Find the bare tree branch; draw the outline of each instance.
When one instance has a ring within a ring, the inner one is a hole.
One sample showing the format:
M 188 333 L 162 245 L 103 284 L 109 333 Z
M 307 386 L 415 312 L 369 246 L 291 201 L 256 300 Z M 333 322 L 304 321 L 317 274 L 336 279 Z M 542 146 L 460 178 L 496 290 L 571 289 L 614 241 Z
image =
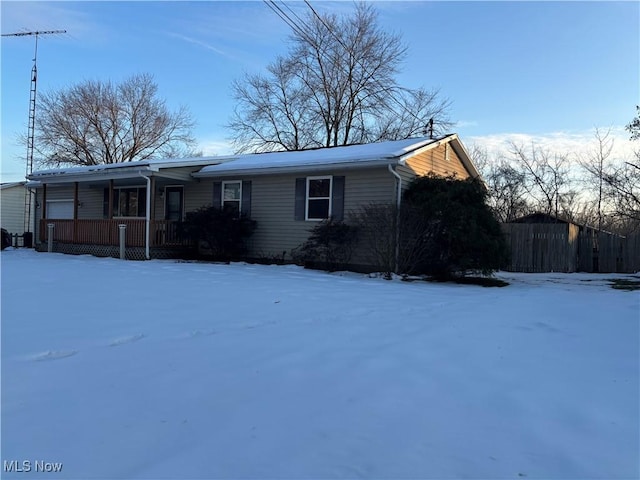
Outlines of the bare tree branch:
M 134 75 L 120 84 L 97 81 L 87 81 L 64 90 L 46 93 L 40 97 L 36 149 L 41 159 L 39 163 L 46 166 L 108 164 L 147 159 L 181 151 L 190 154 L 194 143 L 191 133 L 194 123 L 188 110 L 183 107 L 174 112 L 169 111 L 164 101 L 157 98 L 157 87 L 150 74 Z
M 441 98 L 438 91 L 421 88 L 412 90 L 399 86 L 396 78 L 406 54 L 406 48 L 398 36 L 383 31 L 377 24 L 377 13 L 371 4 L 359 3 L 352 15 L 341 17 L 334 14 L 319 14 L 314 10 L 296 25 L 291 36 L 291 48 L 285 57 L 276 59 L 268 68 L 266 75 L 248 75 L 233 84 L 233 93 L 238 106 L 228 126 L 233 133 L 233 143 L 237 151 L 297 150 L 311 147 L 332 146 L 405 138 L 423 134 L 426 125 L 433 117 L 438 132 L 452 126 L 448 119 L 449 101 Z

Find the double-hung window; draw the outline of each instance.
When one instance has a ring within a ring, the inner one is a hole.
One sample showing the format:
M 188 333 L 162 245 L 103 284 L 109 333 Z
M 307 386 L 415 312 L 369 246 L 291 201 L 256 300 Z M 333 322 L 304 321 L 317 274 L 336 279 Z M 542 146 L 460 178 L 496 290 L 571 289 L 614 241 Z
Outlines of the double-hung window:
M 306 188 L 306 197 L 305 220 L 323 220 L 329 218 L 332 212 L 332 176 L 324 176 L 322 177 L 307 177 Z
M 229 209 L 233 211 L 238 215 L 241 213 L 242 191 L 242 181 L 226 181 L 222 183 L 222 195 L 221 204 L 223 209 Z

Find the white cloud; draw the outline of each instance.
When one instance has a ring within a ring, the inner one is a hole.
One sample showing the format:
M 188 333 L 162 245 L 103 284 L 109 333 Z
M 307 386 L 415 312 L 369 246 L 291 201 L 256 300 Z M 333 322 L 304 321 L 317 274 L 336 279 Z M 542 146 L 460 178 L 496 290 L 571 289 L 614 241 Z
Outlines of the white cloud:
M 475 127 L 479 125 L 477 121 L 473 120 L 461 120 L 457 122 L 456 121 L 455 126 L 456 128 Z
M 230 155 L 234 153 L 230 142 L 226 140 L 223 140 L 215 138 L 209 139 L 200 139 L 198 142 L 198 149 L 202 150 L 203 156 L 226 155 Z
M 594 151 L 596 147 L 595 129 L 583 131 L 562 131 L 539 134 L 517 133 L 503 133 L 480 136 L 471 136 L 462 139 L 470 147 L 474 144 L 488 151 L 490 158 L 497 158 L 501 156 L 509 157 L 511 143 L 527 147 L 534 145 L 552 153 L 565 154 L 572 160 L 576 161 Z M 610 159 L 622 159 L 631 158 L 640 145 L 629 140 L 629 134 L 621 127 L 599 128 L 601 134 L 608 132 L 614 144 Z
M 174 33 L 168 33 L 168 35 L 186 42 L 191 43 L 212 51 L 222 56 L 228 57 L 233 59 L 233 57 L 224 51 L 204 41 L 200 40 L 180 34 Z

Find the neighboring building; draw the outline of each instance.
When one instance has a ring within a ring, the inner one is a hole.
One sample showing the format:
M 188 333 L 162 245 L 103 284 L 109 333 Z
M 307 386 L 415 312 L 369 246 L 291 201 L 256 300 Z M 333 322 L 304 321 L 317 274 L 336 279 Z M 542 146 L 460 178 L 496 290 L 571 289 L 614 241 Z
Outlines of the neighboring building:
M 127 224 L 127 258 L 153 258 L 176 255 L 185 246 L 176 234 L 176 228 L 187 212 L 206 205 L 231 205 L 257 221 L 257 228 L 250 241 L 249 257 L 273 256 L 289 258 L 290 251 L 308 239 L 309 230 L 319 221 L 328 217 L 348 221 L 350 212 L 372 203 L 392 204 L 399 201 L 399 193 L 415 178 L 432 172 L 439 175 L 455 175 L 460 178 L 475 177 L 479 175 L 457 135 L 453 134 L 433 139 L 423 138 L 299 151 L 207 157 L 176 160 L 155 160 L 86 167 L 76 167 L 34 172 L 29 178 L 37 193 L 37 248 L 46 249 L 48 224 L 53 224 L 54 251 L 118 256 L 118 225 Z
M 14 182 L 12 183 L 4 183 L 0 184 L 0 219 L 1 227 L 5 229 L 12 235 L 22 235 L 25 231 L 24 225 L 25 221 L 25 196 L 28 192 L 25 186 L 26 182 Z M 28 230 L 33 230 L 33 225 L 31 221 Z M 32 204 L 31 212 L 33 212 L 33 200 Z

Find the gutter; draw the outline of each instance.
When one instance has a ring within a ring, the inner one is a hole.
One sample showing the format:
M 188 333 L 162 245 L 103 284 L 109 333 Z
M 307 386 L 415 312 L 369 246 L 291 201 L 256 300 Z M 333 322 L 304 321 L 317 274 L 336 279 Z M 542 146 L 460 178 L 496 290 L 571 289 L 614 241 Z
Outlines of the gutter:
M 36 182 L 50 184 L 61 184 L 77 182 L 98 181 L 111 179 L 130 178 L 137 175 L 136 173 L 140 174 L 143 170 L 123 171 L 121 170 L 116 172 L 111 169 L 106 169 L 98 172 L 84 173 L 79 173 L 75 172 L 62 174 L 34 174 L 27 176 L 29 182 L 27 183 Z M 151 168 L 146 170 L 152 172 Z
M 393 169 L 392 164 L 388 164 L 388 169 L 391 174 L 397 179 L 397 188 L 396 211 L 396 221 L 395 244 L 395 272 L 398 273 L 399 269 L 399 263 L 400 224 L 400 212 L 402 189 L 402 179 L 400 175 Z
M 142 171 L 137 172 L 141 177 L 146 179 L 147 186 L 146 191 L 146 204 L 145 227 L 145 256 L 148 261 L 150 258 L 150 224 L 151 202 L 151 179 L 149 176 L 143 175 Z
M 205 178 L 218 177 L 237 176 L 241 175 L 250 176 L 280 174 L 288 174 L 331 171 L 337 171 L 357 169 L 363 169 L 375 167 L 383 167 L 388 164 L 390 158 L 376 158 L 378 159 L 360 161 L 327 163 L 311 163 L 302 165 L 264 166 L 228 169 L 213 169 L 209 171 L 202 171 L 194 172 L 191 176 L 195 178 Z M 231 166 L 234 163 L 230 162 Z

